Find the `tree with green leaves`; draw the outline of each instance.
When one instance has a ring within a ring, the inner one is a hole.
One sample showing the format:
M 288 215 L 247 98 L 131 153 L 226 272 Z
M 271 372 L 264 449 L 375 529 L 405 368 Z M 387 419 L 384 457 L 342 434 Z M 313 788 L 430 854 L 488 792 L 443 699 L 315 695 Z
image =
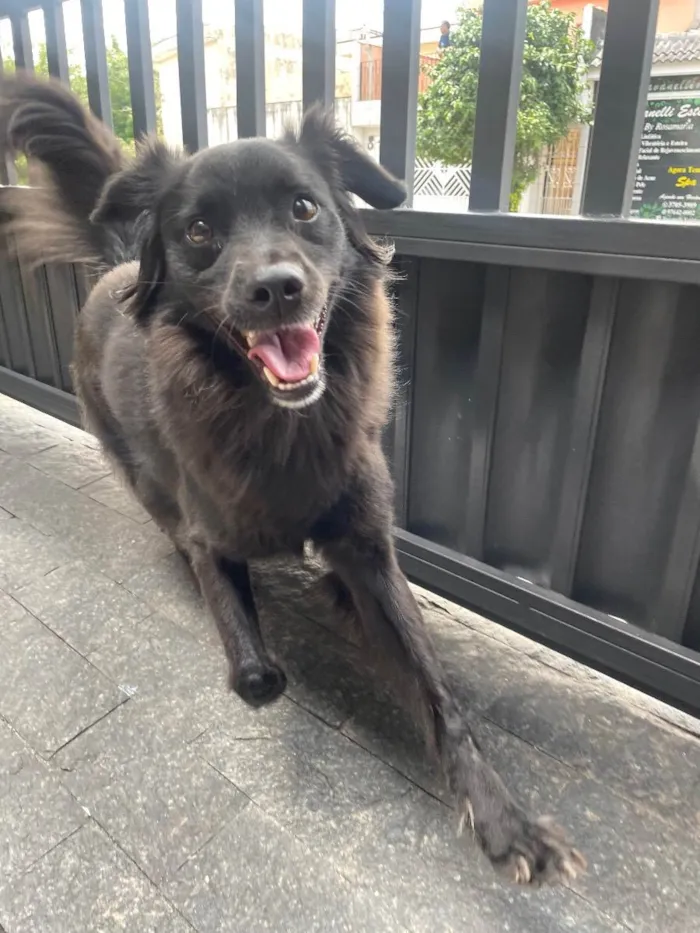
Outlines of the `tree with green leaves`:
M 575 24 L 573 15 L 553 8 L 548 0 L 528 7 L 522 81 L 517 126 L 510 210 L 517 210 L 524 191 L 537 177 L 544 152 L 568 134 L 571 126 L 589 121 L 590 110 L 585 97 L 587 71 L 596 49 Z M 451 43 L 434 64 L 429 65 L 432 82 L 419 98 L 417 153 L 418 157 L 453 165 L 470 164 L 472 155 L 482 27 L 482 10 L 461 8 L 458 13 L 458 22 L 450 32 Z

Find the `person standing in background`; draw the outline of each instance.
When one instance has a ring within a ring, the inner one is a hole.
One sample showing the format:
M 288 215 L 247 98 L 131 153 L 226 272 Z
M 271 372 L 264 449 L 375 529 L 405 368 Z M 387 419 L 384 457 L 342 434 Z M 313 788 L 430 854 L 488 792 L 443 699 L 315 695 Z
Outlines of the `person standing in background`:
M 441 35 L 438 44 L 438 51 L 442 52 L 451 45 L 450 34 L 450 29 L 451 27 L 449 22 L 445 20 L 441 24 L 440 29 Z

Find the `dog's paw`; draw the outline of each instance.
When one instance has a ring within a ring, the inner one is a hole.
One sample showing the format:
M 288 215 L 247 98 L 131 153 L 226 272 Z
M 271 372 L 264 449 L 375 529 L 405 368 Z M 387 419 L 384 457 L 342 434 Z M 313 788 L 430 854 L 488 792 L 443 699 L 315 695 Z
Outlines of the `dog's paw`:
M 263 667 L 247 667 L 240 671 L 237 676 L 232 677 L 232 688 L 246 703 L 254 707 L 258 707 L 271 702 L 281 695 L 286 688 L 287 680 L 283 670 L 273 663 Z
M 524 815 L 511 815 L 509 822 L 509 839 L 505 849 L 495 852 L 489 851 L 488 842 L 484 840 L 482 844 L 494 867 L 506 877 L 517 884 L 536 886 L 571 882 L 586 870 L 587 864 L 583 855 L 569 843 L 563 830 L 550 817 L 532 821 Z

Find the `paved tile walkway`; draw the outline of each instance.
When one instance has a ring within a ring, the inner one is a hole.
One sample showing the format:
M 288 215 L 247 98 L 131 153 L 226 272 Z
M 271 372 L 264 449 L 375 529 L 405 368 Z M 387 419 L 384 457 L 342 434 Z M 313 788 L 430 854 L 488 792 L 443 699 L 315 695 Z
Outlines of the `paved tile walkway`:
M 591 860 L 589 873 L 572 888 L 531 892 L 502 886 L 468 838 L 456 837 L 454 817 L 409 725 L 390 703 L 373 691 L 358 659 L 354 635 L 335 619 L 314 588 L 313 569 L 285 565 L 255 568 L 266 636 L 283 660 L 291 681 L 288 694 L 272 707 L 254 713 L 225 689 L 225 662 L 209 620 L 170 546 L 108 472 L 91 437 L 0 396 L 0 928 L 7 933 L 263 933 L 394 933 L 541 933 L 617 931 L 691 933 L 700 918 L 700 724 L 475 615 L 419 591 L 428 623 L 457 683 L 479 713 L 480 731 L 491 756 L 523 800 L 539 811 L 556 813 Z

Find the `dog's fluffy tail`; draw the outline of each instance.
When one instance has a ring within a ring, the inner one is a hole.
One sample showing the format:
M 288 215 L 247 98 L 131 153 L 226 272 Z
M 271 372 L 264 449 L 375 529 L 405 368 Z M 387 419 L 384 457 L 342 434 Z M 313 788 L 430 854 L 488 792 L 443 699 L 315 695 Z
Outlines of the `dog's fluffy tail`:
M 126 246 L 118 231 L 92 224 L 90 217 L 106 181 L 123 167 L 123 157 L 119 141 L 100 121 L 87 111 L 69 89 L 55 80 L 43 80 L 19 73 L 0 82 L 0 147 L 6 151 L 26 154 L 32 188 L 4 188 L 0 198 L 0 224 L 19 254 L 32 261 L 75 261 L 112 266 L 126 257 L 120 255 Z

